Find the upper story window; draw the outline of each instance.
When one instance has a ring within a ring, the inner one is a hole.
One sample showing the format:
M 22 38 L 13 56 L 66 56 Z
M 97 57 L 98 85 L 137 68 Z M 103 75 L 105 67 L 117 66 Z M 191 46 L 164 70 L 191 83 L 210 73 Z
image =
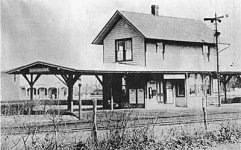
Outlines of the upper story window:
M 164 60 L 165 46 L 163 42 L 159 42 L 161 43 L 157 43 L 156 46 L 156 52 L 162 55 L 162 59 Z
M 119 39 L 115 41 L 116 51 L 116 61 L 131 61 L 133 59 L 132 44 L 132 39 Z
M 203 50 L 204 59 L 207 59 L 209 62 L 210 58 L 210 47 L 207 45 L 203 45 L 202 51 Z

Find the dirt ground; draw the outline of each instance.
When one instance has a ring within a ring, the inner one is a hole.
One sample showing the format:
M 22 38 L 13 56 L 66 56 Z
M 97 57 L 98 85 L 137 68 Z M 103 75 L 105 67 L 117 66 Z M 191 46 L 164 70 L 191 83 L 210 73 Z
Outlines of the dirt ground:
M 169 108 L 167 107 L 160 110 L 156 110 L 136 109 L 134 110 L 135 114 L 145 114 L 145 117 L 153 117 L 153 115 L 160 115 L 164 117 L 169 116 L 175 116 L 196 115 L 203 115 L 202 108 L 179 108 L 181 107 Z M 17 123 L 19 124 L 26 123 L 47 123 L 51 122 L 50 117 L 49 115 L 23 115 L 17 116 L 1 116 L 1 127 L 6 127 L 11 126 Z M 229 112 L 236 113 L 241 113 L 241 104 L 224 104 L 220 107 L 215 106 L 211 106 L 207 107 L 207 114 L 226 113 L 231 113 Z M 63 121 L 67 122 L 72 121 L 76 121 L 79 119 L 78 118 L 71 116 L 62 116 Z M 87 120 L 89 115 L 90 116 L 92 112 L 90 111 L 84 111 L 83 114 L 83 119 L 81 120 Z M 110 110 L 98 110 L 97 113 L 100 114 L 104 112 L 108 112 Z M 123 111 L 121 110 L 114 110 L 117 111 Z M 78 111 L 74 113 L 78 114 Z
M 241 143 L 234 143 L 236 144 L 230 143 L 224 143 L 226 144 L 222 144 L 215 146 L 217 147 L 210 147 L 206 150 L 241 150 Z
M 139 109 L 134 112 L 145 114 L 147 116 L 151 116 L 155 114 L 159 114 L 163 116 L 178 116 L 191 114 L 195 115 L 199 115 L 202 114 L 202 109 L 177 108 L 171 109 L 166 109 L 168 108 L 161 110 L 151 110 Z M 43 124 L 46 123 L 51 122 L 48 117 L 50 117 L 48 115 L 44 116 L 44 115 L 35 116 L 31 115 L 30 116 L 26 115 L 27 116 L 21 115 L 23 116 L 1 116 L 1 123 L 2 127 L 16 124 L 16 120 L 19 124 L 19 122 L 24 123 L 39 123 Z M 221 107 L 208 107 L 207 110 L 208 114 L 223 113 L 227 113 L 231 112 L 239 114 L 241 113 L 241 104 L 226 104 Z M 67 139 L 71 139 L 70 143 L 72 143 L 79 140 L 84 141 L 90 136 L 90 132 L 88 131 L 79 131 L 81 132 L 63 133 L 60 136 L 65 138 L 68 137 Z M 208 150 L 241 150 L 241 144 L 239 143 L 235 144 L 229 143 L 223 143 L 225 144 L 216 145 L 216 147 L 209 147 Z M 166 131 L 167 131 L 174 127 L 174 128 L 177 127 L 177 131 L 178 129 L 178 125 L 174 125 L 176 126 L 163 126 L 156 127 L 152 130 L 153 131 L 148 133 L 152 134 L 152 132 L 157 139 L 159 135 L 164 135 Z M 1 141 L 7 145 L 19 139 L 19 137 L 15 135 L 8 135 L 10 136 L 1 136 Z M 201 123 L 196 123 L 198 124 L 182 125 L 181 129 L 182 128 L 188 129 L 190 130 L 192 125 L 192 128 L 198 129 L 203 128 L 203 124 Z M 63 120 L 67 122 L 70 121 L 78 120 L 77 118 L 70 116 L 63 116 Z M 99 131 L 98 134 L 99 138 L 105 138 L 106 134 L 106 131 Z M 83 115 L 85 119 L 87 115 L 91 113 L 91 111 L 86 111 Z M 216 124 L 211 123 L 213 124 L 209 124 L 208 128 L 215 128 Z M 43 134 L 40 134 L 36 135 L 40 138 L 44 138 L 42 137 L 46 136 L 44 132 Z M 100 111 L 97 113 L 102 113 L 105 111 Z M 5 140 L 2 139 L 6 137 L 8 138 Z M 115 110 L 118 111 L 122 111 L 120 110 Z

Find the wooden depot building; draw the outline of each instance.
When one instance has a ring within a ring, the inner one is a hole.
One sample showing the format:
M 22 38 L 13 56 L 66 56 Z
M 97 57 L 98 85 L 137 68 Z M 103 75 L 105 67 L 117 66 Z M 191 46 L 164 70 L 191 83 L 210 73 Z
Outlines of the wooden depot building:
M 46 74 L 60 74 L 68 86 L 71 95 L 71 88 L 77 79 L 83 75 L 95 75 L 102 85 L 103 89 L 103 108 L 108 109 L 111 107 L 110 100 L 113 99 L 113 105 L 117 108 L 138 108 L 157 109 L 168 106 L 179 107 L 201 107 L 203 98 L 205 92 L 208 98 L 206 105 L 218 103 L 217 98 L 217 52 L 215 48 L 214 31 L 208 27 L 201 21 L 197 20 L 162 16 L 158 16 L 158 6 L 154 5 L 151 10 L 152 14 L 147 14 L 122 11 L 116 11 L 91 44 L 103 45 L 103 65 L 90 68 L 86 67 L 70 68 L 41 62 L 37 62 L 23 67 L 26 71 L 21 71 L 22 67 L 9 71 L 9 73 L 16 74 L 23 74 L 26 79 L 26 74 L 38 74 L 42 72 Z M 221 76 L 226 83 L 232 76 L 237 76 L 240 80 L 241 71 L 227 72 L 220 70 Z M 31 86 L 35 81 L 32 77 L 29 81 Z M 71 96 L 68 97 L 69 103 L 72 101 Z

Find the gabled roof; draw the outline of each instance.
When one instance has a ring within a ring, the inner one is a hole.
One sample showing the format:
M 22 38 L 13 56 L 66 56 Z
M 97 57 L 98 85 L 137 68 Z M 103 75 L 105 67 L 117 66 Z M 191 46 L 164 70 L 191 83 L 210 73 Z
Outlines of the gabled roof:
M 116 11 L 115 13 L 101 31 L 94 40 L 91 44 L 103 44 L 104 39 L 112 29 L 118 21 L 122 18 L 138 32 L 146 38 L 153 39 L 164 40 L 177 41 L 188 42 L 207 43 L 214 44 L 215 40 L 213 35 L 214 31 L 201 21 L 199 20 L 181 18 L 162 16 L 155 16 L 151 14 L 136 13 L 132 12 L 120 11 Z
M 13 74 L 20 74 L 24 73 L 29 74 L 35 73 L 36 74 L 40 73 L 41 74 L 59 74 L 63 72 L 64 71 L 68 72 L 72 72 L 73 73 L 77 71 L 75 69 L 62 66 L 48 63 L 39 61 L 26 65 L 13 69 L 6 71 L 6 73 Z M 36 70 L 32 70 L 32 72 L 29 70 L 34 69 Z M 43 69 L 42 71 L 40 70 Z

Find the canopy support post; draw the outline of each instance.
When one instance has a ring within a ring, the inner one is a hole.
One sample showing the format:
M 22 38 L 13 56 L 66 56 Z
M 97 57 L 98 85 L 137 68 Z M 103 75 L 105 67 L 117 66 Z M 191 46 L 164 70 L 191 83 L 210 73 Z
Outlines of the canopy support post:
M 220 81 L 223 83 L 224 89 L 224 101 L 227 102 L 227 83 L 229 82 L 233 75 L 224 75 L 222 76 Z
M 35 83 L 39 78 L 41 75 L 42 74 L 36 74 L 38 75 L 34 78 L 33 74 L 30 74 L 30 79 L 28 78 L 26 74 L 22 74 L 25 79 L 26 79 L 29 84 L 30 88 L 30 100 L 33 100 L 33 87 Z
M 61 74 L 61 75 L 65 82 L 68 88 L 68 97 L 67 101 L 68 105 L 68 112 L 69 110 L 72 114 L 73 112 L 73 87 L 74 85 L 81 75 L 79 74 L 73 75 L 75 74 Z
M 101 81 L 100 77 L 97 75 L 95 75 L 95 76 L 101 85 L 103 86 L 103 81 Z

